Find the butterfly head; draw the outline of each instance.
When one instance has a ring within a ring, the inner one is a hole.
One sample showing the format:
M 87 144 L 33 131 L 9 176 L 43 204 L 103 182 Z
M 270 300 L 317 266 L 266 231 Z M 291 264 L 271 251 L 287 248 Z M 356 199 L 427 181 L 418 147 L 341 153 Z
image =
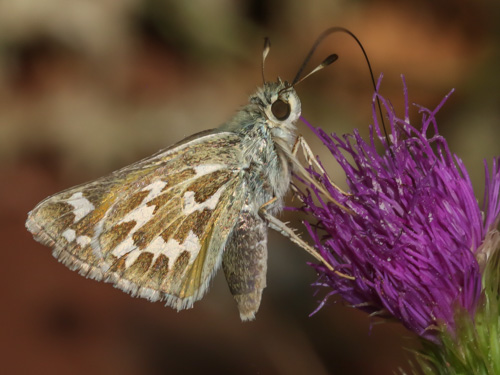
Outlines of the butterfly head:
M 258 105 L 266 120 L 266 122 L 271 129 L 284 129 L 295 130 L 295 124 L 301 113 L 301 102 L 295 90 L 288 82 L 284 82 L 279 79 L 275 82 L 266 82 L 256 93 L 250 100 L 252 103 Z
M 308 74 L 302 77 L 302 71 L 309 60 L 312 52 L 307 56 L 292 82 L 282 81 L 279 77 L 276 82 L 268 82 L 265 78 L 265 61 L 270 49 L 270 41 L 266 37 L 262 57 L 262 77 L 264 84 L 262 88 L 258 90 L 256 94 L 250 98 L 250 102 L 259 107 L 261 113 L 265 116 L 266 124 L 269 127 L 274 138 L 280 138 L 289 144 L 295 142 L 295 123 L 301 115 L 301 102 L 295 90 L 295 86 L 311 75 L 331 64 L 337 59 L 337 55 L 333 54 L 329 56 L 319 65 Z M 317 47 L 315 46 L 312 51 Z

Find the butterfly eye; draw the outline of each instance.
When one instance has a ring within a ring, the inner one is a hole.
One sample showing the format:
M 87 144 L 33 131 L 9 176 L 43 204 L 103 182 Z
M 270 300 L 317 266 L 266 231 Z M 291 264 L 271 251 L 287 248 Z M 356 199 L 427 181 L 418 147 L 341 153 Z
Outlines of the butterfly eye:
M 291 110 L 290 105 L 282 100 L 281 99 L 277 99 L 272 105 L 271 107 L 271 111 L 275 118 L 281 121 L 285 120 L 289 117 Z

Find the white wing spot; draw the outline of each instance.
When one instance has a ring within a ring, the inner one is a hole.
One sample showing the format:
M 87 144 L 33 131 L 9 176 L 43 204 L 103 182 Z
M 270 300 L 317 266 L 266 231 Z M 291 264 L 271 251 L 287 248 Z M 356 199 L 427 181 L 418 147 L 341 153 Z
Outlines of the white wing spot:
M 142 251 L 136 249 L 127 254 L 127 256 L 125 260 L 125 268 L 129 268 L 136 260 L 142 252 Z
M 201 248 L 201 244 L 198 237 L 193 231 L 189 231 L 189 232 L 183 244 L 181 245 L 183 249 L 184 250 L 188 251 L 190 254 L 190 259 L 189 264 L 191 264 L 196 258 Z
M 145 198 L 144 203 L 146 203 L 152 200 L 157 197 L 161 193 L 163 189 L 167 184 L 166 182 L 159 180 L 158 180 L 147 186 L 142 189 L 142 191 L 150 191 L 147 197 Z
M 77 244 L 80 245 L 81 248 L 83 248 L 88 245 L 91 241 L 91 238 L 88 236 L 78 236 L 76 240 Z
M 214 194 L 208 199 L 200 203 L 196 202 L 195 197 L 195 193 L 192 191 L 188 191 L 184 193 L 183 200 L 184 202 L 183 213 L 187 216 L 196 211 L 200 211 L 206 208 L 211 209 L 209 210 L 214 210 L 219 200 L 222 193 L 225 189 L 225 186 L 223 186 L 218 189 L 216 193 Z
M 63 237 L 70 243 L 74 241 L 76 237 L 76 232 L 72 229 L 66 229 L 62 234 Z
M 155 206 L 150 206 L 142 205 L 128 213 L 119 223 L 133 221 L 137 222 L 133 229 L 142 227 L 147 222 L 152 219 L 154 210 L 155 210 Z M 130 237 L 134 233 L 134 229 L 130 233 Z
M 73 213 L 75 216 L 74 222 L 78 222 L 80 220 L 96 208 L 94 206 L 87 198 L 83 197 L 82 192 L 77 192 L 72 195 L 67 201 L 74 208 Z
M 76 240 L 77 244 L 82 248 L 86 246 L 91 243 L 91 238 L 88 236 L 80 236 L 76 237 L 76 233 L 75 230 L 71 229 L 66 229 L 62 234 L 63 237 L 70 243 Z
M 205 164 L 203 165 L 199 165 L 194 167 L 195 173 L 196 173 L 196 177 L 199 177 L 204 175 L 209 174 L 224 168 L 226 166 L 219 164 Z
M 113 249 L 112 254 L 118 258 L 119 258 L 126 254 L 131 252 L 135 247 L 133 239 L 129 236 L 122 242 Z

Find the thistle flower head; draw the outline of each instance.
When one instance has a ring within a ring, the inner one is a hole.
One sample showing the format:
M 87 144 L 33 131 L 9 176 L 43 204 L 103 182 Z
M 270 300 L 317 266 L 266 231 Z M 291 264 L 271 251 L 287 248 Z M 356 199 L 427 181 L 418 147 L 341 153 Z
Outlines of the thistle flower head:
M 311 175 L 322 184 L 335 200 L 350 210 L 343 209 L 326 197 L 312 183 L 302 196 L 305 210 L 315 219 L 306 225 L 321 254 L 334 269 L 353 276 L 354 280 L 341 277 L 321 265 L 314 265 L 320 275 L 317 285 L 327 286 L 329 291 L 324 301 L 333 294 L 340 294 L 345 301 L 369 313 L 388 316 L 398 319 L 409 329 L 430 340 L 436 341 L 437 327 L 445 325 L 453 333 L 455 308 L 459 306 L 473 315 L 482 290 L 481 271 L 490 254 L 498 243 L 498 236 L 493 235 L 500 219 L 500 177 L 499 160 L 494 160 L 491 175 L 486 178 L 485 204 L 482 211 L 477 202 L 467 171 L 461 160 L 450 152 L 446 140 L 439 134 L 435 116 L 447 97 L 433 111 L 419 107 L 422 120 L 418 127 L 410 124 L 407 91 L 405 86 L 405 114 L 400 119 L 386 100 L 378 94 L 374 94 L 373 111 L 374 124 L 370 129 L 370 140 L 365 142 L 357 131 L 343 136 L 329 135 L 322 130 L 307 124 L 328 148 L 345 172 L 349 189 L 347 195 L 339 191 L 324 172 L 310 169 Z M 387 139 L 377 119 L 375 101 L 378 97 L 386 111 L 391 135 Z M 377 152 L 376 143 L 383 147 L 383 152 Z

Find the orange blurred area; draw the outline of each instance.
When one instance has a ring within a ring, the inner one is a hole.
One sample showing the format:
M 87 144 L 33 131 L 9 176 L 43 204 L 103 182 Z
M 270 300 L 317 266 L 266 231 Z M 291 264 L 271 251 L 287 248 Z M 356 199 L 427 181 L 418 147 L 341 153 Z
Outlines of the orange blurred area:
M 266 77 L 292 79 L 316 36 L 329 26 L 344 26 L 356 34 L 368 52 L 376 78 L 384 72 L 381 92 L 403 114 L 403 92 L 400 74 L 406 77 L 411 101 L 433 109 L 452 88 L 457 89 L 437 116 L 441 132 L 468 167 L 480 200 L 484 183 L 483 160 L 499 154 L 500 125 L 500 76 L 498 68 L 500 46 L 499 5 L 494 2 L 448 1 L 276 1 L 178 1 L 140 0 L 110 1 L 17 0 L 0 2 L 0 235 L 2 239 L 1 281 L 4 286 L 0 319 L 1 372 L 5 374 L 336 374 L 387 374 L 402 368 L 410 372 L 408 348 L 417 347 L 411 333 L 395 323 L 369 325 L 378 321 L 333 299 L 320 312 L 309 317 L 325 293 L 314 294 L 315 271 L 305 263 L 313 260 L 278 234 L 270 233 L 268 283 L 256 321 L 242 324 L 223 276 L 219 274 L 206 297 L 191 310 L 178 313 L 161 304 L 133 298 L 107 284 L 87 280 L 56 262 L 48 249 L 34 241 L 24 227 L 27 212 L 48 195 L 98 177 L 147 156 L 197 131 L 213 128 L 228 120 L 262 81 L 260 64 L 264 36 L 269 36 L 273 44 L 266 65 Z M 298 85 L 304 118 L 330 132 L 345 133 L 358 127 L 365 136 L 371 119 L 371 98 L 373 90 L 365 61 L 355 42 L 344 34 L 332 35 L 318 50 L 309 69 L 333 52 L 340 56 L 336 63 Z M 344 178 L 328 153 L 301 123 L 299 129 L 341 185 Z M 282 219 L 303 232 L 300 214 L 284 213 Z

